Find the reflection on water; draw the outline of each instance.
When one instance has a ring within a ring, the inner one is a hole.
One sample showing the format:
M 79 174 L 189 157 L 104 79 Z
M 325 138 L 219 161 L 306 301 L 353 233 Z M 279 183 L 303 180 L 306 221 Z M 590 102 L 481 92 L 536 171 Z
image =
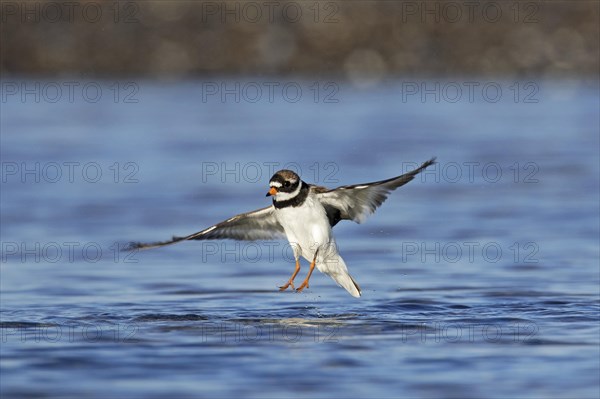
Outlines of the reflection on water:
M 440 397 L 598 397 L 598 97 L 593 85 L 539 81 L 538 103 L 517 102 L 506 90 L 515 82 L 499 82 L 506 95 L 499 101 L 423 101 L 402 95 L 403 82 L 391 82 L 384 88 L 360 93 L 340 84 L 337 103 L 302 101 L 202 101 L 202 82 L 160 83 L 139 82 L 139 102 L 7 102 L 2 104 L 2 256 L 1 269 L 2 395 L 9 397 L 85 396 L 98 397 L 231 396 Z M 276 291 L 294 269 L 285 242 L 239 243 L 229 242 L 189 243 L 134 254 L 119 251 L 130 240 L 151 241 L 193 232 L 238 213 L 268 205 L 263 193 L 273 169 L 292 166 L 309 182 L 331 186 L 370 181 L 399 174 L 437 154 L 439 165 L 397 192 L 365 224 L 341 223 L 334 229 L 341 253 L 363 290 L 363 297 L 355 300 L 323 274 L 313 274 L 310 290 L 300 294 Z

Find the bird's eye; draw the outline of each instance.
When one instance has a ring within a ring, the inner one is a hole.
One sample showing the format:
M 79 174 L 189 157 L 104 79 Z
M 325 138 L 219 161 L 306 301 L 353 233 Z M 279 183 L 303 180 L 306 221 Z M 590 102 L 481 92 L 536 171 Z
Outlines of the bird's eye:
M 289 181 L 285 181 L 284 183 L 284 187 L 289 187 L 291 183 Z

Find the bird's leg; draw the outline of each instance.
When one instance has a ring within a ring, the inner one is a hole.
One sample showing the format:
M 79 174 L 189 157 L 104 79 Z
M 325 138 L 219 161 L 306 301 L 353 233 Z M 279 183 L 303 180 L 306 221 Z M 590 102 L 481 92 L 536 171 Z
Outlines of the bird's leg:
M 305 279 L 301 285 L 296 289 L 297 292 L 301 292 L 304 288 L 309 288 L 309 280 L 315 267 L 316 261 L 317 253 L 315 253 L 313 260 L 310 265 L 310 268 L 308 273 Z
M 286 290 L 291 284 L 292 289 L 294 289 L 295 288 L 293 282 L 300 270 L 300 266 L 299 259 L 296 259 L 295 270 L 290 278 L 286 284 L 280 287 L 279 291 L 283 291 Z

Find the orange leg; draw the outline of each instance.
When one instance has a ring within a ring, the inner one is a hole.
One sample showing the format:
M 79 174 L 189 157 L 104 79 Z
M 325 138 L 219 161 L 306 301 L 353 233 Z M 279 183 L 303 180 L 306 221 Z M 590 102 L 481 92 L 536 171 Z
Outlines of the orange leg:
M 316 253 L 314 258 L 312 262 L 311 262 L 309 271 L 307 275 L 307 276 L 303 282 L 296 290 L 297 292 L 301 292 L 304 288 L 309 288 L 309 280 L 315 267 L 316 259 Z
M 280 287 L 279 291 L 285 291 L 291 284 L 292 289 L 294 289 L 295 288 L 293 282 L 300 270 L 300 264 L 298 258 L 296 261 L 295 271 L 294 272 L 286 284 Z

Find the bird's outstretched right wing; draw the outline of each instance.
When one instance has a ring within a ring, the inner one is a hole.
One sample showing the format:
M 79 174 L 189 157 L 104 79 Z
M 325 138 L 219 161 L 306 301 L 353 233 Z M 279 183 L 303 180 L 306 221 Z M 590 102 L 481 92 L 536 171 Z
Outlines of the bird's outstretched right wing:
M 402 175 L 389 179 L 370 183 L 358 184 L 347 186 L 343 186 L 329 190 L 323 187 L 313 186 L 312 188 L 325 209 L 332 227 L 341 220 L 352 220 L 360 224 L 379 207 L 387 198 L 390 193 L 397 188 L 413 180 L 415 176 L 429 166 L 435 163 L 435 157 L 423 163 L 423 164 L 416 169 Z
M 124 249 L 129 250 L 154 248 L 174 244 L 182 241 L 191 240 L 201 240 L 228 239 L 252 241 L 259 240 L 275 239 L 285 237 L 283 228 L 276 219 L 274 212 L 274 208 L 271 204 L 270 206 L 246 213 L 240 214 L 196 233 L 187 236 L 179 237 L 174 236 L 171 240 L 159 242 L 149 243 L 132 242 Z

